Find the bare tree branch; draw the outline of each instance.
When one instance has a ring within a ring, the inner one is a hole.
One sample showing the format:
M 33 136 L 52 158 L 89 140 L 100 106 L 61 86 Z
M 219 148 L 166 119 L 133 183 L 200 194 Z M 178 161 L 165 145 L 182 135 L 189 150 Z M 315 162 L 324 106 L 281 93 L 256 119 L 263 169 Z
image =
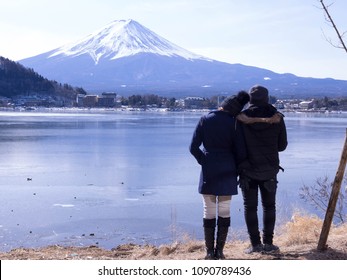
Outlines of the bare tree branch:
M 330 196 L 331 191 L 333 186 L 333 183 L 329 181 L 328 177 L 326 176 L 323 178 L 318 178 L 313 186 L 309 186 L 305 185 L 300 188 L 299 197 L 305 201 L 311 204 L 316 209 L 324 213 L 326 212 L 328 207 Z M 346 198 L 347 200 L 347 186 L 345 190 L 341 190 L 338 197 L 337 204 L 337 209 L 333 215 L 339 222 L 344 223 L 347 217 L 346 213 L 347 203 Z M 347 183 L 347 175 L 344 179 L 344 182 Z
M 347 31 L 341 34 L 340 33 L 334 21 L 329 12 L 329 7 L 333 4 L 327 5 L 324 2 L 324 0 L 319 0 L 325 13 L 325 17 L 326 21 L 330 23 L 335 31 L 339 40 L 341 44 L 341 46 L 333 44 L 331 40 L 332 39 L 327 39 L 328 42 L 335 47 L 344 49 L 347 53 L 347 48 L 345 43 L 343 39 L 343 37 L 346 33 Z

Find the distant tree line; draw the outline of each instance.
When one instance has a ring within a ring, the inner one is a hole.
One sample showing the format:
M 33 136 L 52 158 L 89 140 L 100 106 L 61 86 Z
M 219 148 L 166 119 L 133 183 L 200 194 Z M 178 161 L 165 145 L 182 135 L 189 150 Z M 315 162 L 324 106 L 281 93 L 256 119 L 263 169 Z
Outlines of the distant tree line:
M 152 94 L 148 94 L 144 95 L 132 95 L 128 97 L 121 97 L 121 105 L 130 107 L 135 108 L 145 108 L 149 107 L 166 108 L 174 109 L 176 108 L 185 107 L 181 100 L 179 100 L 174 97 L 163 97 L 158 95 Z M 194 103 L 194 108 L 204 109 L 208 109 L 217 107 L 217 97 L 215 96 L 211 98 L 202 98 L 197 102 Z
M 313 102 L 313 107 L 316 108 L 325 108 L 329 110 L 347 110 L 347 98 L 341 98 L 337 99 L 326 97 L 319 99 L 315 99 Z
M 34 94 L 32 93 L 43 94 L 58 94 L 66 98 L 70 98 L 74 99 L 78 93 L 87 94 L 82 88 L 74 88 L 67 84 L 62 85 L 62 84 L 55 81 L 48 80 L 37 73 L 32 69 L 24 67 L 20 64 L 0 56 L 0 96 L 6 96 L 4 97 L 12 98 L 17 95 Z
M 132 95 L 128 97 L 122 97 L 119 105 L 128 106 L 134 108 L 144 108 L 153 107 L 162 108 L 177 109 L 181 108 L 196 109 L 215 109 L 221 106 L 222 101 L 228 96 L 215 95 L 211 97 L 201 97 L 194 101 L 190 101 L 179 99 L 173 97 L 169 98 L 153 94 L 149 94 L 145 95 Z M 334 98 L 326 97 L 321 98 L 316 98 L 312 100 L 308 109 L 342 110 L 347 112 L 347 97 Z M 270 96 L 269 102 L 274 105 L 277 103 L 278 99 L 274 96 Z M 298 104 L 303 100 L 294 99 L 286 102 L 291 105 L 295 103 Z
M 121 100 L 121 105 L 127 106 L 135 108 L 138 108 L 150 106 L 155 106 L 159 108 L 165 107 L 166 108 L 170 108 L 175 106 L 176 100 L 175 98 L 171 98 L 163 97 L 153 94 L 147 94 L 145 95 L 132 95 L 128 97 L 122 97 Z

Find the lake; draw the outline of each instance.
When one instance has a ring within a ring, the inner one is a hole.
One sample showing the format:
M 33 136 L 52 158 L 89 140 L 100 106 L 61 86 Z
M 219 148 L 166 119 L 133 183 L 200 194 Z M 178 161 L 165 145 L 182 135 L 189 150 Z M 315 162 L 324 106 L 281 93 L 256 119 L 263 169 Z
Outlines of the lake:
M 15 112 L 0 112 L 0 191 L 0 250 L 5 251 L 18 247 L 35 247 L 57 244 L 64 246 L 84 246 L 95 245 L 110 249 L 122 243 L 153 244 L 157 245 L 183 239 L 187 237 L 202 239 L 202 200 L 197 190 L 200 168 L 188 150 L 193 131 L 203 112 L 141 112 L 85 111 Z M 298 198 L 300 186 L 314 184 L 317 178 L 327 175 L 332 181 L 336 173 L 347 128 L 347 114 L 286 113 L 289 146 L 280 156 L 285 172 L 279 174 L 278 203 L 278 225 L 289 220 L 294 211 L 299 210 L 314 213 L 314 208 Z M 243 218 L 242 197 L 240 193 L 232 199 L 231 216 L 232 221 L 230 238 L 247 236 Z

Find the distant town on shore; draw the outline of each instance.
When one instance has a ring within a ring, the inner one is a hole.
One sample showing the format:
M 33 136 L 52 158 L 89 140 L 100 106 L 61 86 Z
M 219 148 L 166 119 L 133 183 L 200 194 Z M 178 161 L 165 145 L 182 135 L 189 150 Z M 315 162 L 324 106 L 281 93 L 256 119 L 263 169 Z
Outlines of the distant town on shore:
M 81 94 L 76 94 L 76 99 L 66 98 L 42 94 L 18 95 L 11 98 L 0 96 L 0 107 L 7 110 L 19 108 L 23 108 L 29 110 L 33 110 L 36 108 L 95 108 L 119 109 L 130 110 L 165 110 L 169 111 L 190 110 L 198 110 L 203 109 L 210 110 L 218 108 L 221 103 L 227 96 L 217 95 L 209 98 L 196 96 L 192 96 L 183 98 L 165 97 L 153 94 L 122 96 L 114 92 L 105 92 L 99 95 Z M 323 112 L 330 111 L 347 111 L 347 97 L 341 97 L 331 98 L 327 97 L 307 99 L 278 99 L 274 96 L 270 96 L 270 103 L 274 105 L 277 109 L 283 110 Z

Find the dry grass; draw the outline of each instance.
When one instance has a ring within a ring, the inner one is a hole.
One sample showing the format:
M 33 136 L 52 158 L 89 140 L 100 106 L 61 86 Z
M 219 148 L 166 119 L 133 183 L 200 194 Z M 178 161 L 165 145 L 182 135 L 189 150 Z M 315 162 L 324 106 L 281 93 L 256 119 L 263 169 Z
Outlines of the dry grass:
M 249 243 L 238 240 L 229 240 L 225 247 L 225 254 L 228 259 L 276 259 L 305 260 L 309 259 L 314 260 L 323 259 L 347 259 L 347 224 L 343 224 L 337 227 L 333 226 L 330 231 L 327 247 L 326 251 L 317 251 L 316 249 L 320 234 L 322 223 L 323 221 L 314 216 L 303 216 L 299 214 L 295 214 L 290 222 L 287 223 L 276 232 L 274 243 L 280 246 L 280 252 L 269 254 L 256 253 L 249 255 L 242 253 Z M 38 249 L 21 248 L 15 249 L 9 252 L 0 253 L 0 259 L 4 260 L 9 259 L 15 259 L 19 260 L 23 259 L 42 260 L 46 259 L 61 260 L 68 260 L 72 259 L 89 260 L 125 259 L 130 260 L 153 260 L 157 259 L 168 260 L 200 260 L 205 257 L 204 241 L 187 238 L 185 241 L 157 247 L 150 245 L 122 244 L 111 250 L 106 250 L 95 246 L 87 247 L 71 247 L 51 246 Z
M 322 220 L 315 216 L 302 216 L 296 212 L 293 216 L 291 221 L 284 225 L 282 229 L 283 233 L 282 232 L 281 236 L 284 240 L 284 244 L 287 246 L 300 245 L 305 244 L 316 243 L 319 238 L 323 222 Z

